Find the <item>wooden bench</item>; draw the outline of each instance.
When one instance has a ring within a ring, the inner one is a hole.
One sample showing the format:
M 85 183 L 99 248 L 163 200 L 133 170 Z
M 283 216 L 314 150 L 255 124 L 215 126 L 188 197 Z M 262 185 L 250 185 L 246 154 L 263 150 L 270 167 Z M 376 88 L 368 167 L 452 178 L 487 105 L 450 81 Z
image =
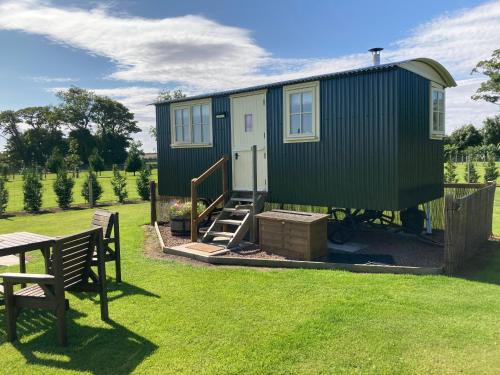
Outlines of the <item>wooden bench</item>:
M 119 216 L 118 212 L 112 212 L 105 210 L 99 209 L 95 211 L 92 220 L 92 227 L 101 227 L 103 231 L 105 253 L 104 262 L 115 261 L 116 277 L 116 282 L 122 282 L 121 271 L 120 237 L 119 232 Z M 97 266 L 97 258 L 94 253 L 92 260 L 92 266 Z M 91 276 L 95 280 L 95 276 Z
M 105 273 L 104 250 L 102 232 L 101 228 L 96 228 L 73 235 L 59 238 L 54 243 L 49 274 L 4 273 L 0 275 L 3 280 L 5 292 L 5 315 L 7 340 L 13 343 L 17 338 L 17 319 L 21 309 L 43 309 L 51 311 L 55 314 L 57 319 L 58 336 L 59 344 L 67 346 L 66 310 L 70 307 L 65 297 L 65 291 L 88 283 L 91 272 L 91 261 L 96 248 L 98 253 L 98 280 L 102 320 L 108 320 L 108 305 L 105 281 Z M 31 285 L 14 292 L 14 285 L 27 283 Z

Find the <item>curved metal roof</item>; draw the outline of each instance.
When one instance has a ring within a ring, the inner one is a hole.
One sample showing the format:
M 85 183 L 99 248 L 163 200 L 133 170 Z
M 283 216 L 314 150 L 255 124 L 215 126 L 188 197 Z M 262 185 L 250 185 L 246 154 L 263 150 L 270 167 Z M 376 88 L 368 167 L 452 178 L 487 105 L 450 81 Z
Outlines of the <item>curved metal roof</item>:
M 344 75 L 353 75 L 361 73 L 382 70 L 387 70 L 399 67 L 405 69 L 409 63 L 422 63 L 434 70 L 442 80 L 446 87 L 453 87 L 457 86 L 456 82 L 446 68 L 438 62 L 429 58 L 417 58 L 407 60 L 365 67 L 344 71 L 312 76 L 296 79 L 265 84 L 239 89 L 215 92 L 188 97 L 152 103 L 151 104 L 157 105 L 161 104 L 181 102 L 208 98 L 216 96 L 222 96 L 254 91 L 280 86 L 331 78 Z M 420 74 L 414 70 L 410 70 L 417 74 Z

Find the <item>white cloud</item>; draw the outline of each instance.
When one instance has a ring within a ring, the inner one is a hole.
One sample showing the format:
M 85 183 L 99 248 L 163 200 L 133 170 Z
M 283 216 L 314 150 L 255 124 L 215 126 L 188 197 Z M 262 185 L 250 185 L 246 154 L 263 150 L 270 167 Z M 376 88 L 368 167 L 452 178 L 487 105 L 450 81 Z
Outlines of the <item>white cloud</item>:
M 75 82 L 80 80 L 77 78 L 63 77 L 59 77 L 39 76 L 27 76 L 22 78 L 25 78 L 23 79 L 34 81 L 32 82 L 41 83 L 56 83 L 71 82 Z
M 448 89 L 446 95 L 446 129 L 448 134 L 460 126 L 471 123 L 478 127 L 482 127 L 482 123 L 486 117 L 491 117 L 499 113 L 499 108 L 495 105 L 481 101 L 475 101 L 470 98 L 476 91 L 483 79 L 481 78 L 470 78 L 457 81 L 457 87 Z
M 21 31 L 45 36 L 52 41 L 110 59 L 116 68 L 107 78 L 132 82 L 150 82 L 161 83 L 168 87 L 183 86 L 196 93 L 234 88 L 354 68 L 370 64 L 370 55 L 365 52 L 328 59 L 282 59 L 273 55 L 258 45 L 246 29 L 226 26 L 201 16 L 188 15 L 180 17 L 153 19 L 114 14 L 112 8 L 100 6 L 89 10 L 79 8 L 57 7 L 48 1 L 30 0 L 8 0 L 0 3 L 0 29 Z M 472 8 L 459 10 L 434 19 L 412 30 L 406 38 L 396 41 L 383 52 L 382 62 L 397 61 L 417 57 L 429 57 L 437 60 L 447 67 L 459 82 L 459 87 L 448 91 L 448 130 L 470 121 L 478 124 L 486 116 L 498 110 L 496 106 L 470 101 L 470 96 L 482 79 L 467 76 L 479 59 L 487 58 L 498 45 L 500 38 L 500 1 L 494 1 Z M 121 94 L 120 100 L 127 105 L 144 121 L 153 121 L 152 108 L 142 106 L 150 101 L 149 96 L 154 99 L 153 89 L 133 86 L 129 88 L 110 89 L 110 96 Z

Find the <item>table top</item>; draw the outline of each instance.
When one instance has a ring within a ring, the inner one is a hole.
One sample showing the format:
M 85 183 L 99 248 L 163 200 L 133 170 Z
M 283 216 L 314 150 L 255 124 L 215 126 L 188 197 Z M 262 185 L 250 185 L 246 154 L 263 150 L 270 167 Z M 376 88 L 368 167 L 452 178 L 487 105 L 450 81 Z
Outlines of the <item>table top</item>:
M 4 253 L 11 253 L 27 251 L 40 248 L 42 246 L 50 245 L 56 238 L 47 236 L 46 236 L 28 232 L 16 232 L 12 233 L 0 235 L 0 255 L 8 255 Z

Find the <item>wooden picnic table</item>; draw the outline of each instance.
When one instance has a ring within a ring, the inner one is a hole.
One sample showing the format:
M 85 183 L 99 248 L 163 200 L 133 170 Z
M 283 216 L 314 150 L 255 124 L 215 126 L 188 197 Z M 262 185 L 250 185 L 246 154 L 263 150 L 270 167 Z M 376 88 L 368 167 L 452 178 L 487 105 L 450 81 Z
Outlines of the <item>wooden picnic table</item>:
M 28 232 L 16 232 L 14 233 L 0 235 L 0 256 L 15 255 L 19 255 L 20 265 L 20 273 L 26 273 L 26 252 L 37 250 L 40 250 L 44 256 L 45 264 L 45 270 L 48 271 L 50 258 L 50 249 L 56 238 Z M 3 293 L 3 287 L 0 285 L 0 293 Z

